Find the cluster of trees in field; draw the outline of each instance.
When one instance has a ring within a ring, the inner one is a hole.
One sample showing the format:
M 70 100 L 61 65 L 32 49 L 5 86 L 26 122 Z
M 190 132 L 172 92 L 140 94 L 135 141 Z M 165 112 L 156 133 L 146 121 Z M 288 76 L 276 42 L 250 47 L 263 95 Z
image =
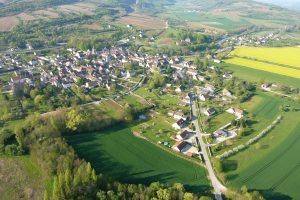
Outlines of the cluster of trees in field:
M 180 42 L 183 41 L 182 45 L 183 45 L 187 46 L 188 50 L 193 51 L 203 51 L 209 48 L 213 48 L 215 45 L 212 41 L 213 41 L 211 37 L 212 36 L 205 35 L 201 33 L 196 33 L 189 30 L 178 30 L 174 32 L 171 32 L 168 36 L 175 39 Z
M 23 86 L 14 87 L 12 95 L 0 93 L 0 102 L 1 108 L 0 113 L 1 115 L 0 120 L 5 121 L 18 119 L 23 117 L 30 113 L 38 111 L 39 112 L 43 112 L 53 110 L 60 107 L 69 107 L 74 105 L 78 105 L 87 102 L 83 91 L 76 90 L 76 94 L 73 90 L 63 90 L 60 88 L 50 85 L 42 85 L 37 82 L 36 86 L 32 87 L 27 84 Z

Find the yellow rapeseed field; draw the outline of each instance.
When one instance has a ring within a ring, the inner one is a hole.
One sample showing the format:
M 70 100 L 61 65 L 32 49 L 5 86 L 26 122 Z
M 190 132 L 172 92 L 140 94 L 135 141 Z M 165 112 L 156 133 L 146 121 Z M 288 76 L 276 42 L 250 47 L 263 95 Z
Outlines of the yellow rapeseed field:
M 240 58 L 234 57 L 236 58 L 231 58 L 226 60 L 225 62 L 228 63 L 243 66 L 259 70 L 261 70 L 269 72 L 287 76 L 296 78 L 300 78 L 300 70 L 291 68 L 279 66 L 278 65 L 270 64 L 262 62 L 252 60 L 248 59 Z
M 255 59 L 261 61 L 265 61 L 269 62 L 274 63 L 291 66 L 300 68 L 300 47 L 293 47 L 273 48 L 249 47 L 242 47 L 234 50 L 231 54 L 231 56 L 245 57 Z

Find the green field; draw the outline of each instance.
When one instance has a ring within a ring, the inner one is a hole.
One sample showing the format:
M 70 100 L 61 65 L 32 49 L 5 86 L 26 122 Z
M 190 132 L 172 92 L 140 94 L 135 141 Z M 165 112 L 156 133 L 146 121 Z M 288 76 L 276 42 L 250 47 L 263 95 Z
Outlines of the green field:
M 261 81 L 274 82 L 283 84 L 287 86 L 295 87 L 299 87 L 300 83 L 300 79 L 298 78 L 294 78 L 281 75 L 265 71 L 259 70 L 254 69 L 237 65 L 224 63 L 223 66 L 225 69 L 233 71 L 235 76 L 236 76 L 249 81 L 254 82 L 260 83 Z
M 294 120 L 300 117 L 299 113 L 293 113 L 291 114 L 286 114 L 283 119 L 277 127 L 265 137 L 245 151 L 238 154 L 226 160 L 227 166 L 227 177 L 230 185 L 238 187 L 245 185 L 250 189 L 262 190 L 268 199 L 289 199 L 288 196 L 289 196 L 295 199 L 300 199 L 300 194 L 298 190 L 300 174 L 300 160 L 298 154 L 300 150 L 300 139 L 299 135 L 300 123 Z
M 198 193 L 210 193 L 210 186 L 206 176 L 206 171 L 202 167 L 178 157 L 160 149 L 152 144 L 142 139 L 133 136 L 129 127 L 121 126 L 117 126 L 104 131 L 91 134 L 74 135 L 67 138 L 70 144 L 73 146 L 80 156 L 91 162 L 93 167 L 99 172 L 104 173 L 117 180 L 129 183 L 142 183 L 147 185 L 155 181 L 159 181 L 163 183 L 169 183 L 180 182 L 184 184 L 188 190 Z
M 300 160 L 298 156 L 298 153 L 300 149 L 300 139 L 299 135 L 300 125 L 300 111 L 291 111 L 282 113 L 283 119 L 271 132 L 249 148 L 225 160 L 225 172 L 229 186 L 240 187 L 245 184 L 250 189 L 261 190 L 268 199 L 288 199 L 288 196 L 295 199 L 299 199 L 300 197 L 297 186 L 297 181 L 300 177 L 299 169 Z M 300 105 L 291 100 L 270 95 L 266 93 L 259 93 L 258 95 L 253 97 L 249 102 L 243 104 L 242 107 L 248 111 L 251 111 L 257 121 L 253 126 L 255 130 L 261 130 L 269 124 L 274 118 L 280 114 L 278 107 L 283 104 L 293 106 L 299 109 Z M 247 140 L 241 139 L 242 143 Z M 253 137 L 252 134 L 248 137 Z

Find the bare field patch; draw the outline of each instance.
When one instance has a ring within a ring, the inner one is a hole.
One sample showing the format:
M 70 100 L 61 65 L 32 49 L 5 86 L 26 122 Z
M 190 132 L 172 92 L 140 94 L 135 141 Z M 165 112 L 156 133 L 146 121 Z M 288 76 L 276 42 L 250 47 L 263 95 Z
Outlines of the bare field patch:
M 16 17 L 23 21 L 31 21 L 36 19 L 37 18 L 33 16 L 26 13 L 21 13 L 17 15 L 16 16 Z
M 86 15 L 94 15 L 95 7 L 90 4 L 89 4 L 77 3 L 79 4 L 67 5 L 59 6 L 58 9 L 59 11 L 69 13 L 78 13 Z
M 48 10 L 39 10 L 32 13 L 36 15 L 39 17 L 43 17 L 51 19 L 55 19 L 60 17 L 60 15 L 58 13 L 51 9 L 46 9 Z
M 102 26 L 98 23 L 92 23 L 90 24 L 83 24 L 82 27 L 83 28 L 91 30 L 101 30 L 102 28 Z
M 135 14 L 137 13 L 129 15 L 123 17 L 118 20 L 120 23 L 125 24 L 125 25 L 130 24 L 136 27 L 140 27 L 139 28 L 151 30 L 152 29 L 162 29 L 165 27 L 165 23 L 161 20 L 157 18 L 146 15 L 140 14 Z
M 208 33 L 209 32 L 215 32 L 222 33 L 226 32 L 225 30 L 217 28 L 212 27 L 207 24 L 207 25 L 204 24 L 200 22 L 186 22 L 187 27 L 193 29 L 206 29 Z M 211 24 L 209 25 L 215 25 L 213 24 L 209 23 Z M 217 23 L 216 21 L 215 23 Z
M 158 43 L 160 44 L 167 45 L 172 45 L 174 42 L 175 41 L 171 38 L 166 37 L 168 38 L 163 38 L 159 39 Z
M 14 26 L 18 25 L 19 21 L 17 17 L 15 16 L 10 16 L 6 17 L 1 17 L 0 20 L 0 31 L 4 32 L 5 31 L 10 31 Z
M 19 24 L 19 21 L 31 21 L 36 19 L 36 17 L 31 15 L 27 13 L 19 13 L 21 14 L 10 16 L 4 17 L 0 17 L 0 32 L 10 31 L 12 28 Z

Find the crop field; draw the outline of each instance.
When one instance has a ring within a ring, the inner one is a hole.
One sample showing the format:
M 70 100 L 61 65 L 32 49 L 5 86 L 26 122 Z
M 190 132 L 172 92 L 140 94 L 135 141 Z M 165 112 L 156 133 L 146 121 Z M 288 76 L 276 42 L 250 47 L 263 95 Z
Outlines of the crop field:
M 300 174 L 300 160 L 298 154 L 300 150 L 300 139 L 299 135 L 300 123 L 294 120 L 300 117 L 299 112 L 297 113 L 291 113 L 285 114 L 283 119 L 278 126 L 265 137 L 248 149 L 228 159 L 225 163 L 227 163 L 227 177 L 230 185 L 240 187 L 245 184 L 250 189 L 261 190 L 268 199 L 300 199 L 300 194 L 298 190 Z
M 144 29 L 148 30 L 155 29 L 164 29 L 166 25 L 165 24 L 161 19 L 157 18 L 142 14 L 134 13 L 123 17 L 118 20 L 119 22 L 125 25 L 131 24 L 133 26 Z
M 253 69 L 265 71 L 273 73 L 278 74 L 289 77 L 296 78 L 300 79 L 300 69 L 285 67 L 277 65 L 253 60 L 249 59 L 234 57 L 236 58 L 231 58 L 226 60 L 225 62 L 228 63 L 237 65 L 251 68 Z
M 300 121 L 299 122 L 300 115 L 300 111 L 292 111 L 281 113 L 278 108 L 281 105 L 289 105 L 299 109 L 300 105 L 289 99 L 279 97 L 270 95 L 268 93 L 260 92 L 249 101 L 241 105 L 246 110 L 254 116 L 255 122 L 252 128 L 258 131 L 263 129 L 277 116 L 282 113 L 283 119 L 271 132 L 249 148 L 227 159 L 224 163 L 227 180 L 229 185 L 239 187 L 245 185 L 250 189 L 261 190 L 268 199 L 289 199 L 288 197 L 296 199 L 300 198 L 300 195 L 297 188 L 298 184 L 295 180 L 299 179 L 299 167 L 300 159 L 298 159 L 297 154 L 300 149 L 300 139 L 299 135 Z M 247 139 L 252 138 L 254 134 L 250 134 Z M 241 140 L 237 142 L 243 143 L 247 140 Z
M 243 57 L 246 58 L 255 59 L 261 61 L 265 61 L 267 62 L 296 67 L 300 68 L 300 47 L 295 47 L 275 48 L 246 47 L 244 48 L 238 48 L 234 50 L 231 54 L 233 56 Z
M 185 160 L 162 150 L 145 140 L 135 137 L 131 132 L 131 128 L 120 125 L 100 132 L 89 134 L 88 133 L 70 136 L 67 139 L 69 143 L 73 146 L 80 156 L 90 162 L 97 172 L 102 172 L 119 181 L 130 183 L 142 183 L 147 185 L 155 181 L 159 181 L 163 183 L 169 183 L 180 182 L 184 184 L 188 190 L 198 193 L 202 192 L 206 193 L 210 191 L 210 187 L 206 175 L 205 169 L 191 162 Z
M 254 82 L 260 83 L 261 81 L 274 82 L 280 83 L 286 85 L 286 86 L 299 87 L 300 83 L 300 79 L 298 78 L 294 78 L 281 75 L 270 72 L 259 70 L 261 71 L 259 71 L 255 69 L 237 65 L 225 63 L 223 66 L 226 69 L 234 72 L 234 75 L 238 77 L 249 81 Z

